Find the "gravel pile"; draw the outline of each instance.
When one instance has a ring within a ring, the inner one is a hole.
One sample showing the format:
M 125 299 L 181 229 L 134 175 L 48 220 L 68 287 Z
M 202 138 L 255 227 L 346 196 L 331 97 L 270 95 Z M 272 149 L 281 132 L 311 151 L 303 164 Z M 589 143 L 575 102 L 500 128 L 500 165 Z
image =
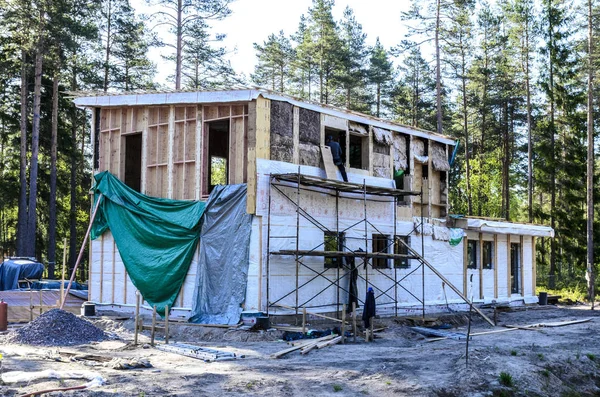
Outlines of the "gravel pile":
M 8 335 L 7 342 L 33 345 L 56 346 L 78 345 L 85 344 L 95 341 L 101 341 L 107 339 L 108 335 L 102 330 L 98 328 L 90 322 L 84 319 L 78 317 L 69 312 L 58 309 L 52 309 L 28 324 L 16 330 Z

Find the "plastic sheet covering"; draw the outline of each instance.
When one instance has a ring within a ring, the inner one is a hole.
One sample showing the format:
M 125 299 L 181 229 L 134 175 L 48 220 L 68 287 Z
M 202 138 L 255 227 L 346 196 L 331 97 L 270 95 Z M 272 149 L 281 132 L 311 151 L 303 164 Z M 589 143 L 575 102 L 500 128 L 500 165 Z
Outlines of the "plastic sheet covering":
M 237 185 L 217 186 L 213 191 L 208 201 L 201 232 L 200 251 L 195 290 L 190 322 L 210 324 L 238 324 L 242 310 L 241 305 L 245 299 L 247 282 L 252 215 L 246 214 L 246 199 L 247 185 Z
M 406 153 L 406 137 L 402 135 L 398 134 L 394 134 L 393 142 L 394 152 L 394 166 L 395 170 L 406 170 L 408 165 Z
M 44 268 L 43 264 L 27 259 L 22 259 L 15 258 L 11 259 L 8 259 L 0 264 L 0 291 L 19 289 L 18 280 L 29 279 L 40 279 L 42 276 Z
M 427 236 L 429 236 L 433 235 L 434 231 L 434 225 L 425 221 L 422 225 L 421 222 L 421 218 L 419 217 L 413 217 L 413 221 L 415 229 L 418 234 L 423 234 Z
M 128 274 L 134 285 L 141 293 L 144 299 L 152 306 L 156 305 L 158 314 L 163 315 L 165 306 L 172 307 L 187 273 L 199 239 L 200 220 L 206 206 L 205 202 L 171 200 L 149 197 L 132 190 L 107 171 L 95 175 L 96 183 L 94 189 L 95 195 L 104 194 L 92 230 L 92 239 L 99 237 L 105 230 L 110 229 Z
M 544 237 L 554 237 L 554 231 L 551 227 L 547 226 L 528 224 L 524 224 L 509 222 L 497 221 L 482 219 L 468 218 L 468 228 L 471 230 L 501 234 L 510 234 L 531 236 Z
M 388 145 L 392 145 L 392 132 L 388 130 L 376 127 L 373 127 L 374 137 L 376 142 L 382 144 Z
M 463 229 L 457 228 L 450 228 L 449 244 L 454 247 L 455 246 L 459 245 L 465 235 L 465 231 Z
M 434 170 L 441 171 L 449 171 L 450 167 L 446 153 L 445 148 L 441 145 L 437 143 L 432 143 L 432 165 Z
M 349 129 L 352 133 L 361 135 L 366 136 L 368 136 L 368 131 L 363 125 L 350 121 L 349 124 Z
M 68 371 L 43 370 L 43 371 L 30 372 L 18 371 L 13 371 L 2 374 L 2 381 L 5 383 L 27 383 L 38 380 L 47 379 L 56 379 L 60 380 L 67 379 L 84 379 L 89 381 L 84 385 L 88 388 L 102 386 L 105 382 L 104 378 L 99 373 L 95 372 L 82 370 Z

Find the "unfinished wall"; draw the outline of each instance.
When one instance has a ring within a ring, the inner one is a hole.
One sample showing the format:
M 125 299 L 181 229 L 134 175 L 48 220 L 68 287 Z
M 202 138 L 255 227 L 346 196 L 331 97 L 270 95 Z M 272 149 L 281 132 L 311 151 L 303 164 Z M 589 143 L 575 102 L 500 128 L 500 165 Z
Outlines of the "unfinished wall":
M 270 132 L 271 156 L 271 160 L 293 162 L 294 151 L 293 130 L 293 106 L 287 102 L 277 101 L 271 101 Z
M 319 113 L 308 109 L 300 108 L 299 111 L 299 155 L 300 165 L 307 165 L 317 167 L 319 167 L 321 163 L 320 145 L 321 141 L 321 128 L 320 119 L 321 117 Z

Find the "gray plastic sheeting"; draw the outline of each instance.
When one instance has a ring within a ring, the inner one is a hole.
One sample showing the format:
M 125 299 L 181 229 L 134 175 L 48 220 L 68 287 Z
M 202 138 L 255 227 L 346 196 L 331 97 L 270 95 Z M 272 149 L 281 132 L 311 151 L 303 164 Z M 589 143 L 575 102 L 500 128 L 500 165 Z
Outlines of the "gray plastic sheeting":
M 241 305 L 245 299 L 249 258 L 249 252 L 252 216 L 246 213 L 246 199 L 247 185 L 236 185 L 216 186 L 210 196 L 203 217 L 203 222 L 201 230 L 199 261 L 196 279 L 193 307 L 189 321 L 194 323 L 217 324 L 238 324 L 242 310 Z

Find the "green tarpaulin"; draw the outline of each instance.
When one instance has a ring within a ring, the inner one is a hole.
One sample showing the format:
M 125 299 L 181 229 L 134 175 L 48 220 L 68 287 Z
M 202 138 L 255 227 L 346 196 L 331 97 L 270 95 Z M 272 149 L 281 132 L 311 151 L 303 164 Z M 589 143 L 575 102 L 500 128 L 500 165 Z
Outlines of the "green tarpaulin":
M 111 231 L 128 274 L 135 286 L 150 305 L 156 305 L 159 314 L 164 315 L 164 306 L 172 307 L 187 273 L 199 240 L 200 222 L 206 203 L 197 201 L 181 201 L 149 197 L 135 191 L 128 187 L 107 171 L 95 175 L 96 184 L 94 190 L 96 197 L 103 195 L 91 232 L 92 239 L 97 238 L 108 229 Z

